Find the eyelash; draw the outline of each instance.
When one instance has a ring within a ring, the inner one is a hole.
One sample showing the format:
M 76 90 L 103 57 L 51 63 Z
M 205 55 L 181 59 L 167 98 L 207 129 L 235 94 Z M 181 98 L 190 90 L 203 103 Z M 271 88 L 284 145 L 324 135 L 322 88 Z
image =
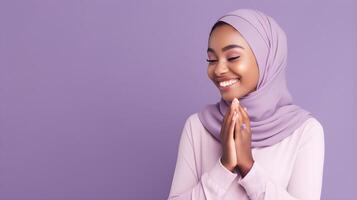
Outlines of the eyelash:
M 239 58 L 241 56 L 238 56 L 230 58 L 227 60 L 231 61 Z M 207 62 L 210 63 L 216 62 L 218 60 L 212 60 L 206 59 Z

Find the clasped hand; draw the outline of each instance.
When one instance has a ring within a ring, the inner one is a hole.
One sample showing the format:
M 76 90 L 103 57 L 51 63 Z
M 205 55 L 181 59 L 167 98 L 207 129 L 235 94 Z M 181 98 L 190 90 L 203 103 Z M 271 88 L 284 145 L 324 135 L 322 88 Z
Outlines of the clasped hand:
M 220 133 L 221 142 L 222 146 L 222 153 L 221 162 L 226 168 L 232 172 L 239 171 L 242 177 L 244 177 L 248 173 L 252 166 L 254 162 L 251 150 L 251 132 L 249 116 L 248 117 L 247 109 L 242 107 L 239 103 L 238 99 L 234 98 L 224 118 Z

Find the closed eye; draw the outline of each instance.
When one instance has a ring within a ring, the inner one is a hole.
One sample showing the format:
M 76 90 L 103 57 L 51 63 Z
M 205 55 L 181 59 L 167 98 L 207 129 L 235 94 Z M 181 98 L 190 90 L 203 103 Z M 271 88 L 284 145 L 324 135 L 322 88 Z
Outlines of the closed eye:
M 216 62 L 218 60 L 212 60 L 206 59 L 207 62 L 210 63 Z
M 227 60 L 231 61 L 239 58 L 241 56 L 238 56 L 230 58 Z
M 239 58 L 241 56 L 235 56 L 237 57 L 228 58 L 228 61 L 233 61 Z M 216 60 L 211 60 L 207 59 L 205 60 L 209 63 L 213 63 L 218 61 Z

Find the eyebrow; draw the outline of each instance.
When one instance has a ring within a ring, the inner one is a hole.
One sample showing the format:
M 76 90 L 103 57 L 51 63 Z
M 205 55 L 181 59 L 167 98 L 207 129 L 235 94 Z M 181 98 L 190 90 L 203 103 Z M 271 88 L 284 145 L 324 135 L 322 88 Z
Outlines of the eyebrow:
M 232 45 L 228 45 L 222 48 L 222 51 L 226 51 L 233 48 L 238 48 L 245 49 L 241 46 L 236 44 L 230 44 Z M 207 51 L 207 52 L 211 52 L 215 53 L 215 52 L 212 48 L 208 48 Z

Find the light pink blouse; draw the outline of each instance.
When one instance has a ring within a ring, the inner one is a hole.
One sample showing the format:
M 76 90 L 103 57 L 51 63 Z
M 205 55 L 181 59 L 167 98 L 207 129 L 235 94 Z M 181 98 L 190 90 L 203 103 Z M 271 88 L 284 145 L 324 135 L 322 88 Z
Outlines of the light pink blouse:
M 181 134 L 178 151 L 176 164 L 168 199 L 191 200 L 201 200 L 205 199 L 212 200 L 244 200 L 248 199 L 255 200 L 319 200 L 321 193 L 323 176 L 324 154 L 325 149 L 324 144 L 324 134 L 323 127 L 316 118 L 310 118 L 306 121 L 291 135 L 274 145 L 261 148 L 252 148 L 252 154 L 255 161 L 251 169 L 246 176 L 242 179 L 239 173 L 233 173 L 224 167 L 220 161 L 222 152 L 221 145 L 203 126 L 198 117 L 197 113 L 193 113 L 187 118 Z

